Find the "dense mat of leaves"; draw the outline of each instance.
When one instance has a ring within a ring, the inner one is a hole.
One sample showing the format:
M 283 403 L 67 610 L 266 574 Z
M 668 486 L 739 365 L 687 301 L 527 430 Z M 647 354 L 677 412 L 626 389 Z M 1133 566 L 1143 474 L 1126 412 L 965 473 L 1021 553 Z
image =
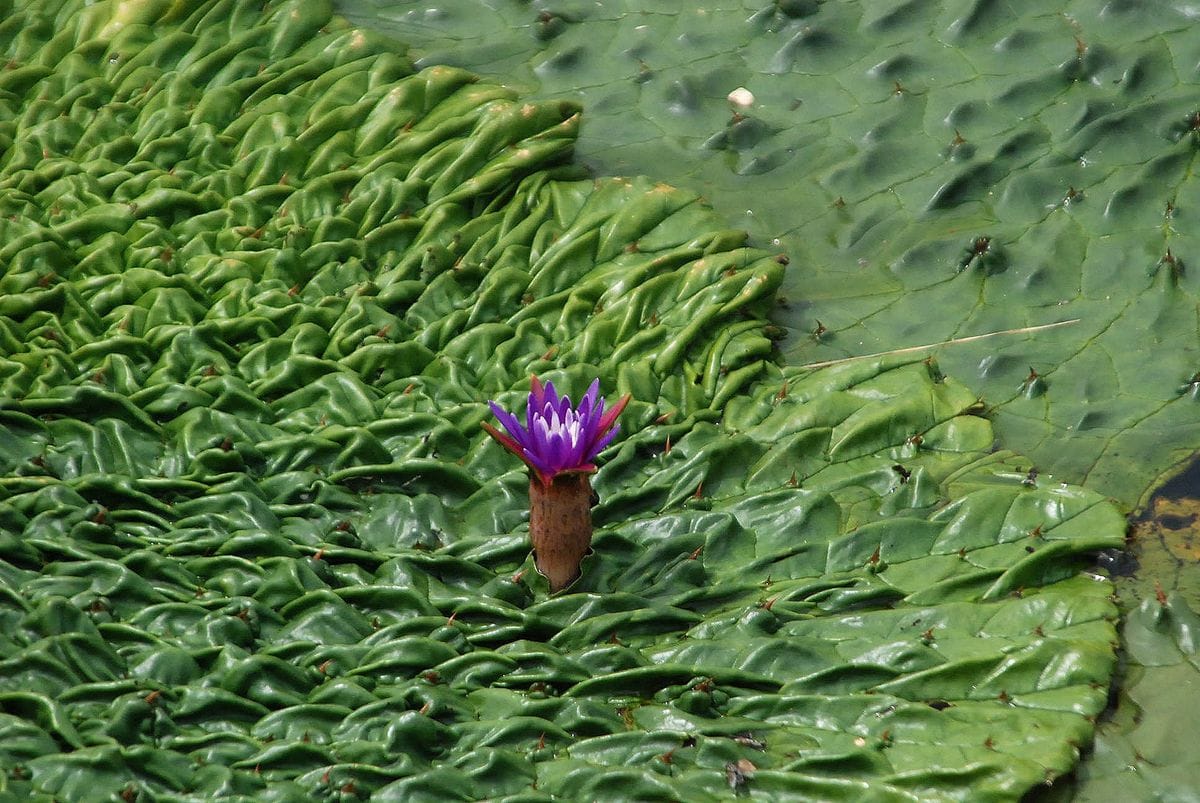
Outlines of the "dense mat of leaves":
M 587 179 L 568 165 L 580 111 L 568 102 L 533 103 L 451 67 L 414 72 L 386 46 L 306 0 L 259 10 L 238 2 L 127 3 L 17 3 L 0 29 L 9 68 L 0 74 L 0 284 L 0 791 L 42 799 L 629 799 L 718 799 L 742 792 L 778 799 L 1009 799 L 1071 768 L 1104 704 L 1114 660 L 1111 585 L 1082 571 L 1092 550 L 1121 543 L 1123 520 L 1096 494 L 1040 479 L 1027 460 L 999 450 L 975 397 L 924 360 L 870 361 L 803 374 L 774 367 L 766 316 L 787 260 L 748 248 L 691 194 L 643 179 Z M 532 371 L 577 394 L 597 375 L 607 391 L 634 395 L 598 477 L 595 551 L 576 586 L 551 597 L 527 557 L 524 475 L 480 430 L 489 398 L 518 401 Z

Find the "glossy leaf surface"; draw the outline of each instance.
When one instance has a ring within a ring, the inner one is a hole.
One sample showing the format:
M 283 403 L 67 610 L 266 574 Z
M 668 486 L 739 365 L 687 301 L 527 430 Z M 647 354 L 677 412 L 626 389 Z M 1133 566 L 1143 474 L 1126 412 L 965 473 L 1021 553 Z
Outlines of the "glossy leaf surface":
M 85 800 L 144 794 L 159 799 L 609 799 L 722 799 L 745 789 L 770 799 L 1010 799 L 1070 769 L 1104 705 L 1114 662 L 1112 585 L 1086 571 L 1095 550 L 1121 544 L 1124 521 L 1099 494 L 1038 477 L 1027 459 L 999 450 L 975 395 L 921 358 L 894 357 L 810 371 L 776 367 L 768 319 L 786 260 L 749 247 L 693 194 L 649 179 L 587 179 L 571 163 L 580 109 L 567 101 L 536 102 L 450 66 L 411 70 L 392 48 L 306 0 L 259 11 L 238 3 L 23 3 L 9 11 L 1 98 L 0 477 L 0 761 L 3 792 Z M 607 393 L 633 395 L 598 475 L 595 552 L 567 593 L 550 596 L 527 556 L 525 476 L 481 429 L 489 398 L 519 401 L 532 372 L 577 395 L 597 376 Z

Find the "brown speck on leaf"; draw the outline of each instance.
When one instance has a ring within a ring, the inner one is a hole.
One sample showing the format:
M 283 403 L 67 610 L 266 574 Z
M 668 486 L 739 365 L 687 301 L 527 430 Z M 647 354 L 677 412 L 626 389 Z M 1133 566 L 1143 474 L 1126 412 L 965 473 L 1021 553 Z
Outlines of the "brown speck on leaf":
M 790 487 L 795 488 L 799 486 L 799 482 L 796 470 L 793 470 L 787 484 Z
M 1155 583 L 1155 596 L 1157 601 L 1160 606 L 1164 606 L 1167 604 L 1168 600 L 1167 596 L 1160 582 L 1156 580 Z
M 333 663 L 333 659 L 327 659 L 318 666 L 318 670 L 322 675 L 327 674 L 329 668 Z
M 699 558 L 703 551 L 703 545 L 700 545 L 694 550 L 689 554 L 688 560 L 695 560 Z
M 743 790 L 747 784 L 748 780 L 752 778 L 757 768 L 754 764 L 747 759 L 743 758 L 734 762 L 730 762 L 725 765 L 726 777 L 728 784 L 733 791 L 737 792 Z
M 767 745 L 764 741 L 754 738 L 753 734 L 749 732 L 734 735 L 733 739 L 737 744 L 761 751 L 765 751 Z

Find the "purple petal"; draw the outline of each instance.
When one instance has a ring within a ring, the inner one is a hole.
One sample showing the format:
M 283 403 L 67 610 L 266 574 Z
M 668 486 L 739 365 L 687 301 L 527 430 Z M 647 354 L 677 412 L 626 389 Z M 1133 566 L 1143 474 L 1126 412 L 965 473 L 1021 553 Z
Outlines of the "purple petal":
M 494 437 L 523 460 L 543 483 L 549 484 L 558 473 L 579 471 L 590 472 L 596 470 L 592 462 L 598 453 L 610 444 L 620 430 L 615 421 L 629 401 L 628 394 L 610 409 L 600 394 L 600 379 L 592 380 L 577 406 L 572 406 L 570 396 L 560 394 L 552 382 L 543 382 L 532 375 L 524 427 L 515 416 L 493 402 L 489 402 L 493 413 L 510 435 L 506 436 L 487 426 Z
M 493 401 L 489 401 L 489 405 L 493 413 L 497 419 L 505 428 L 515 441 L 523 445 L 527 442 L 528 438 L 527 431 L 520 425 L 515 416 L 505 410 Z
M 593 460 L 599 453 L 611 443 L 620 430 L 619 425 L 614 425 L 609 431 L 601 436 L 591 447 L 588 451 L 586 459 L 589 461 Z
M 537 455 L 540 460 L 548 463 L 551 452 L 549 444 L 550 430 L 548 423 L 544 417 L 538 415 L 533 418 L 533 428 L 531 432 L 530 451 Z
M 599 390 L 599 378 L 593 380 L 584 396 L 581 400 L 580 404 L 581 408 L 585 401 L 589 403 L 589 406 L 595 404 L 598 398 Z
M 519 444 L 507 435 L 501 432 L 486 422 L 480 423 L 487 433 L 505 448 L 514 454 L 533 470 L 538 471 L 539 467 L 532 461 L 524 448 Z
M 561 400 L 552 381 L 547 381 L 544 387 L 544 402 L 538 406 L 543 409 L 549 407 L 556 410 L 560 408 Z

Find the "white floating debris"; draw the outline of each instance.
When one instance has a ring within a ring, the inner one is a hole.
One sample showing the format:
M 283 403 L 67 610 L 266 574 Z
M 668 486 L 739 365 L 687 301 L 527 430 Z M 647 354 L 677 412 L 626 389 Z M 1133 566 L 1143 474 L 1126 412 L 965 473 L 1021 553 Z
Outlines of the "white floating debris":
M 733 105 L 742 108 L 747 108 L 754 104 L 755 98 L 752 92 L 744 87 L 740 87 L 730 92 L 727 97 L 728 101 Z

